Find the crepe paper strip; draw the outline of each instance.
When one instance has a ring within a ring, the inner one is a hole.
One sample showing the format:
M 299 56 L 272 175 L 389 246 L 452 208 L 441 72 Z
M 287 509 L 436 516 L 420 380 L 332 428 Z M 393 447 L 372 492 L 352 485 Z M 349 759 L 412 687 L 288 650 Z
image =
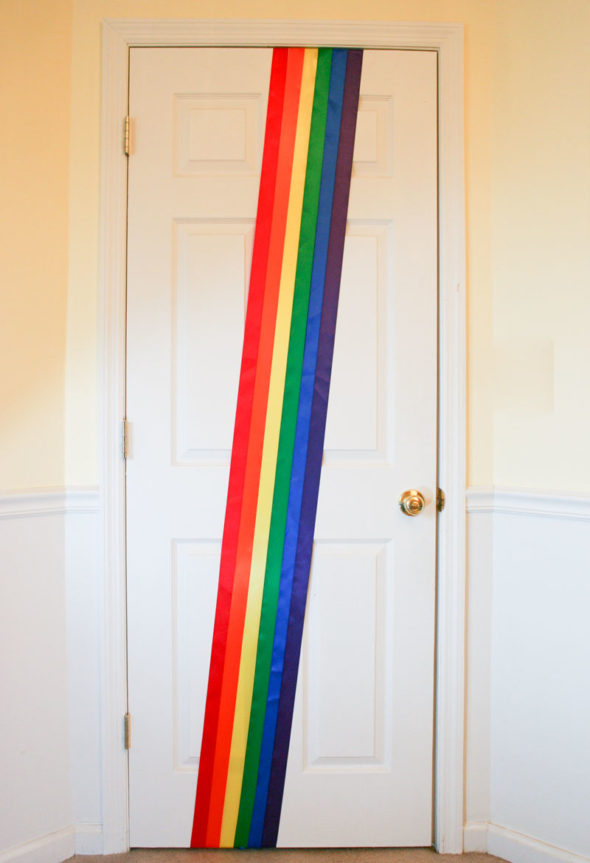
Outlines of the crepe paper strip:
M 313 249 L 318 218 L 318 209 L 331 69 L 331 50 L 324 49 L 319 52 L 318 59 L 305 188 L 298 244 L 297 270 L 281 426 L 266 569 L 264 580 L 264 593 L 257 649 L 256 672 L 240 805 L 240 816 L 234 842 L 238 846 L 249 845 L 249 831 L 255 795 L 268 688 L 282 559 L 302 367 L 307 325 L 313 256 Z
M 324 293 L 310 423 L 309 442 L 305 472 L 287 637 L 276 734 L 262 843 L 266 847 L 274 847 L 277 841 L 291 729 L 314 533 L 325 431 L 346 225 L 362 63 L 362 50 L 348 51 L 336 172 L 335 187 L 325 277 Z
M 211 783 L 206 845 L 211 848 L 219 846 L 233 726 L 242 644 L 259 488 L 260 472 L 279 294 L 280 281 L 297 124 L 302 70 L 305 53 L 303 49 L 288 50 L 286 83 L 271 234 L 270 239 L 261 332 L 257 360 L 256 375 L 241 516 L 224 664 L 214 761 Z
M 252 271 L 221 561 L 219 586 L 191 847 L 275 844 L 278 831 L 316 511 L 351 169 L 362 52 L 336 49 L 274 49 Z
M 302 61 L 302 54 L 289 57 L 287 49 L 274 49 L 269 90 L 269 98 L 191 847 L 202 847 L 207 844 L 207 828 L 226 646 L 247 467 L 248 446 L 254 405 L 261 332 L 263 328 L 263 318 L 268 318 L 269 295 L 265 292 L 269 267 L 270 249 L 274 235 L 275 243 L 280 244 L 280 213 L 278 211 L 282 205 L 279 184 L 280 151 L 288 151 L 291 138 L 294 142 L 293 130 L 287 128 L 283 120 L 289 113 L 285 105 L 288 60 L 295 73 L 297 60 Z M 288 152 L 282 159 L 284 165 L 288 161 Z
M 312 49 L 305 52 L 289 200 L 270 381 L 259 489 L 246 614 L 244 624 L 238 685 L 227 783 L 225 795 L 220 845 L 227 847 L 233 846 L 239 806 L 255 669 L 258 635 L 274 492 L 281 421 L 285 392 L 287 361 L 293 309 L 298 247 L 306 173 L 317 59 L 317 50 Z

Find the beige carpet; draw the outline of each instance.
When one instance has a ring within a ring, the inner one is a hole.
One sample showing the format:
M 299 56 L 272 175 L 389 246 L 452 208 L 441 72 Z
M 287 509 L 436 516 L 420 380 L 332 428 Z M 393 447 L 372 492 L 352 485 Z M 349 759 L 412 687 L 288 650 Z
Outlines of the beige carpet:
M 480 852 L 460 855 L 438 855 L 431 849 L 423 848 L 411 849 L 304 849 L 222 850 L 136 849 L 126 854 L 103 856 L 76 856 L 71 859 L 71 863 L 253 863 L 258 860 L 262 863 L 341 863 L 402 863 L 494 863 L 500 859 Z

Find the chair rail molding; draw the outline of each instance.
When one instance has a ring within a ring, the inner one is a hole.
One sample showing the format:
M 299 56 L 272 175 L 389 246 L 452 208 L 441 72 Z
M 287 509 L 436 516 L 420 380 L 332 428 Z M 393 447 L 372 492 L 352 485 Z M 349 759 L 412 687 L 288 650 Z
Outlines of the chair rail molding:
M 352 21 L 144 19 L 107 19 L 102 24 L 102 58 L 100 301 L 100 488 L 102 507 L 103 658 L 102 711 L 104 853 L 120 852 L 128 849 L 127 780 L 127 756 L 122 745 L 121 718 L 126 711 L 126 634 L 124 516 L 125 500 L 124 467 L 120 452 L 120 424 L 124 414 L 125 342 L 125 242 L 127 165 L 122 146 L 122 121 L 128 111 L 128 48 L 135 46 L 229 46 L 324 45 L 390 49 L 417 49 L 437 51 L 439 79 L 439 369 L 439 483 L 447 495 L 447 506 L 439 521 L 439 531 L 436 689 L 434 843 L 439 852 L 460 853 L 463 847 L 463 767 L 465 560 L 465 220 L 464 209 L 463 24 Z
M 70 487 L 57 489 L 36 489 L 13 492 L 7 492 L 0 494 L 0 519 L 26 518 L 55 515 L 63 515 L 75 512 L 80 513 L 94 513 L 98 511 L 98 491 L 95 487 L 81 488 Z
M 514 489 L 498 487 L 470 487 L 466 494 L 468 512 L 475 514 L 483 513 L 512 514 L 526 516 L 537 516 L 564 519 L 590 520 L 590 495 L 573 494 L 556 491 Z

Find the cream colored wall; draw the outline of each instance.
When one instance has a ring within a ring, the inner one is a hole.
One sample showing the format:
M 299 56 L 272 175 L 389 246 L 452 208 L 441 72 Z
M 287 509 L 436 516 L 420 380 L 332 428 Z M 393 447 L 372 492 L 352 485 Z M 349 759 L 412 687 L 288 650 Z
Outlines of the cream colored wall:
M 67 360 L 65 371 L 65 479 L 68 485 L 94 485 L 97 480 L 97 305 L 100 115 L 100 21 L 106 17 L 290 17 L 463 22 L 465 26 L 466 181 L 468 290 L 469 484 L 590 491 L 590 453 L 585 443 L 590 433 L 589 343 L 586 334 L 590 308 L 588 240 L 590 225 L 590 113 L 587 109 L 590 70 L 584 60 L 590 35 L 590 7 L 585 0 L 357 0 L 301 0 L 297 4 L 255 0 L 246 5 L 236 0 L 72 0 L 73 22 L 67 0 L 0 0 L 4 27 L 2 98 L 7 154 L 0 167 L 7 226 L 1 266 L 4 292 L 8 297 L 0 387 L 4 406 L 0 455 L 3 488 L 59 485 L 63 482 L 65 269 L 68 265 Z
M 68 235 L 68 187 L 71 27 L 71 0 L 0 0 L 0 116 L 2 120 L 0 171 L 0 290 L 2 298 L 0 317 L 0 490 L 59 487 L 64 483 L 64 370 L 65 366 Z
M 493 296 L 493 331 L 495 368 L 493 473 L 495 485 L 590 491 L 590 209 L 590 65 L 587 58 L 590 41 L 590 4 L 584 0 L 499 0 L 495 20 L 493 192 L 492 214 Z M 478 283 L 472 280 L 470 294 L 478 292 Z

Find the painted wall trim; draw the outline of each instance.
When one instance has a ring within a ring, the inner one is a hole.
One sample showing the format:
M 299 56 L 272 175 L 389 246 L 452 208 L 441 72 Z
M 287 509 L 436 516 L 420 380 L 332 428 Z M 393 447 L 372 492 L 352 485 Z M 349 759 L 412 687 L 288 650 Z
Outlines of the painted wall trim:
M 69 488 L 49 490 L 34 490 L 5 493 L 0 496 L 0 519 L 25 518 L 65 514 L 71 512 L 84 513 L 94 513 L 98 511 L 99 505 L 99 496 L 98 489 L 91 487 L 86 488 Z
M 372 21 L 355 21 L 282 19 L 111 19 L 106 19 L 103 25 L 116 31 L 127 45 L 142 46 L 214 46 L 218 47 L 245 46 L 304 46 L 321 45 L 374 48 L 428 48 L 436 50 L 453 43 L 458 33 L 463 37 L 463 24 Z
M 100 497 L 98 487 L 76 488 L 66 488 L 66 511 L 68 514 L 72 513 L 83 514 L 96 514 L 100 509 Z
M 99 538 L 99 562 L 101 647 L 101 807 L 103 822 L 105 854 L 127 851 L 129 847 L 128 811 L 128 756 L 123 746 L 121 719 L 127 711 L 126 634 L 125 509 L 125 476 L 121 445 L 121 422 L 125 415 L 125 316 L 126 294 L 126 218 L 127 160 L 123 152 L 123 119 L 128 113 L 128 50 L 133 41 L 132 33 L 124 34 L 122 29 L 128 22 L 104 23 L 102 28 L 101 167 L 100 207 L 98 372 L 99 376 L 99 485 L 103 507 Z
M 590 497 L 550 491 L 528 491 L 516 489 L 498 488 L 485 488 L 473 487 L 468 489 L 466 495 L 468 513 L 477 513 L 514 514 L 528 516 L 536 516 L 566 519 L 590 520 Z
M 481 851 L 501 857 L 513 863 L 590 863 L 590 858 L 569 851 L 499 825 L 485 822 L 472 822 L 465 825 L 464 838 L 465 851 Z
M 60 863 L 73 855 L 75 851 L 75 836 L 73 827 L 68 827 L 27 842 L 12 847 L 0 852 L 0 863 L 11 863 L 16 860 L 20 863 Z
M 487 853 L 487 847 L 489 822 L 469 822 L 465 824 L 464 833 L 464 853 L 477 852 Z
M 103 855 L 103 833 L 102 824 L 94 823 L 80 823 L 75 826 L 75 853 L 81 855 Z
M 100 416 L 99 449 L 101 499 L 104 504 L 100 547 L 104 550 L 101 566 L 103 590 L 102 783 L 105 854 L 128 849 L 127 756 L 121 745 L 120 718 L 126 710 L 126 636 L 124 515 L 125 501 L 124 467 L 120 452 L 120 424 L 124 415 L 125 337 L 125 239 L 127 163 L 122 151 L 122 120 L 128 109 L 128 51 L 130 46 L 207 46 L 340 45 L 373 48 L 427 49 L 437 51 L 439 76 L 439 228 L 440 234 L 439 403 L 439 483 L 446 491 L 448 506 L 439 520 L 438 549 L 437 669 L 436 674 L 434 845 L 440 852 L 461 853 L 463 844 L 464 654 L 465 594 L 465 264 L 463 24 L 281 20 L 109 19 L 102 23 L 102 61 L 100 299 Z

